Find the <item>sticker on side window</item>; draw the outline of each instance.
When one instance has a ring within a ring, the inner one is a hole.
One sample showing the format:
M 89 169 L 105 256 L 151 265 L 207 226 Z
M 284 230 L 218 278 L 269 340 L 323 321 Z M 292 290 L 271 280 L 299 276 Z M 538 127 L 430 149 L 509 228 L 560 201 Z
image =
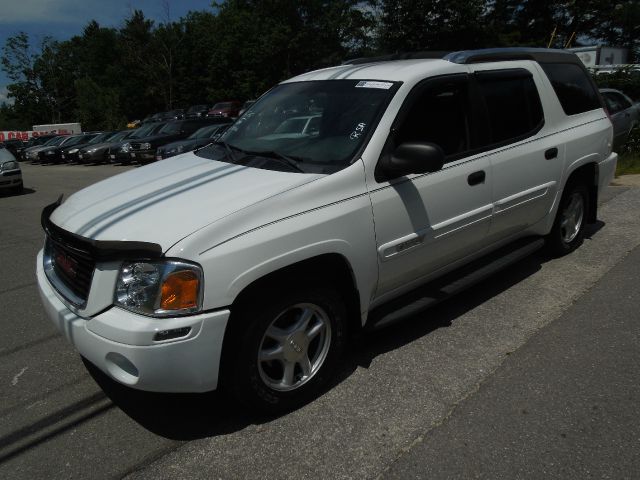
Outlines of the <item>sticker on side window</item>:
M 393 85 L 394 84 L 390 82 L 374 81 L 361 81 L 356 84 L 355 88 L 367 88 L 386 89 L 384 90 L 390 89 Z

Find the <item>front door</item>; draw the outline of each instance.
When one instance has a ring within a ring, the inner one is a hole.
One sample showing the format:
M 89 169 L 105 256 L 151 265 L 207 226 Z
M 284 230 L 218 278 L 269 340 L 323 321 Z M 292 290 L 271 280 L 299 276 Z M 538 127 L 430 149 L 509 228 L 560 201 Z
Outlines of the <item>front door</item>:
M 485 155 L 473 153 L 476 141 L 473 131 L 476 114 L 470 100 L 468 75 L 458 74 L 427 81 L 415 88 L 408 97 L 399 113 L 382 155 L 388 155 L 400 144 L 408 142 L 434 143 L 444 150 L 446 162 L 442 170 L 433 173 L 413 175 L 390 180 L 379 180 L 369 186 L 374 216 L 379 266 L 378 301 L 420 282 L 437 270 L 480 249 L 489 229 L 492 211 L 491 192 L 492 177 L 489 158 Z

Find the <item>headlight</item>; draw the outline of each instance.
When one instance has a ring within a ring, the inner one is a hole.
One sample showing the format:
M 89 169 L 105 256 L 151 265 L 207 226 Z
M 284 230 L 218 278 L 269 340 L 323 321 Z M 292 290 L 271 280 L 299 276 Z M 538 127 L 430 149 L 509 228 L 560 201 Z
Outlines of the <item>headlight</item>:
M 52 155 L 56 152 L 53 150 L 48 150 L 43 153 L 46 155 Z
M 90 148 L 92 149 L 88 149 L 83 152 L 86 153 L 90 154 L 94 153 L 99 149 L 97 148 Z
M 175 260 L 155 261 L 127 262 L 122 265 L 117 282 L 114 297 L 115 304 L 133 312 L 145 315 L 161 317 L 189 314 L 202 310 L 202 294 L 203 280 L 202 269 L 198 265 Z
M 120 150 L 123 152 L 130 152 L 128 151 L 132 148 L 131 147 L 130 143 L 126 143 L 124 144 L 123 144 Z
M 74 154 L 78 152 L 79 150 L 78 148 L 74 148 L 70 150 L 66 153 L 70 154 Z
M 141 143 L 140 146 L 140 150 L 147 150 L 151 149 L 151 144 L 147 142 L 145 143 Z
M 9 161 L 0 165 L 0 171 L 7 171 L 12 170 L 19 169 L 19 164 L 15 161 Z

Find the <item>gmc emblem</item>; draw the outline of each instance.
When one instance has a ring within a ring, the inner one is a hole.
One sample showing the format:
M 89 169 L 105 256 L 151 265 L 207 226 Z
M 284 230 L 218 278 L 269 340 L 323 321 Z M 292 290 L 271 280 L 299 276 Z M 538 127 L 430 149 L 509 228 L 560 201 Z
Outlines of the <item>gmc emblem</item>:
M 74 278 L 76 277 L 76 270 L 78 263 L 73 259 L 67 256 L 61 252 L 56 252 L 55 257 L 56 264 L 66 273 L 69 277 Z

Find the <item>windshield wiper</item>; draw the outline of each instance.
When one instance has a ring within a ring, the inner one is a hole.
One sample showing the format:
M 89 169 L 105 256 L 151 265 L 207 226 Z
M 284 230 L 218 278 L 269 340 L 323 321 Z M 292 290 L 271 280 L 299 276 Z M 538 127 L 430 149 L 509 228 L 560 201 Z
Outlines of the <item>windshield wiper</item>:
M 214 145 L 220 145 L 224 147 L 226 151 L 227 155 L 231 160 L 231 163 L 237 164 L 238 161 L 233 151 L 234 149 L 243 153 L 247 153 L 241 149 L 235 146 L 233 146 L 224 141 L 218 140 L 219 141 L 214 141 L 208 144 L 209 145 L 213 144 Z
M 251 155 L 267 157 L 272 159 L 279 160 L 284 163 L 298 171 L 302 173 L 306 173 L 298 164 L 299 162 L 303 162 L 303 159 L 299 157 L 292 157 L 276 151 L 272 151 L 250 152 L 248 151 L 244 153 Z

